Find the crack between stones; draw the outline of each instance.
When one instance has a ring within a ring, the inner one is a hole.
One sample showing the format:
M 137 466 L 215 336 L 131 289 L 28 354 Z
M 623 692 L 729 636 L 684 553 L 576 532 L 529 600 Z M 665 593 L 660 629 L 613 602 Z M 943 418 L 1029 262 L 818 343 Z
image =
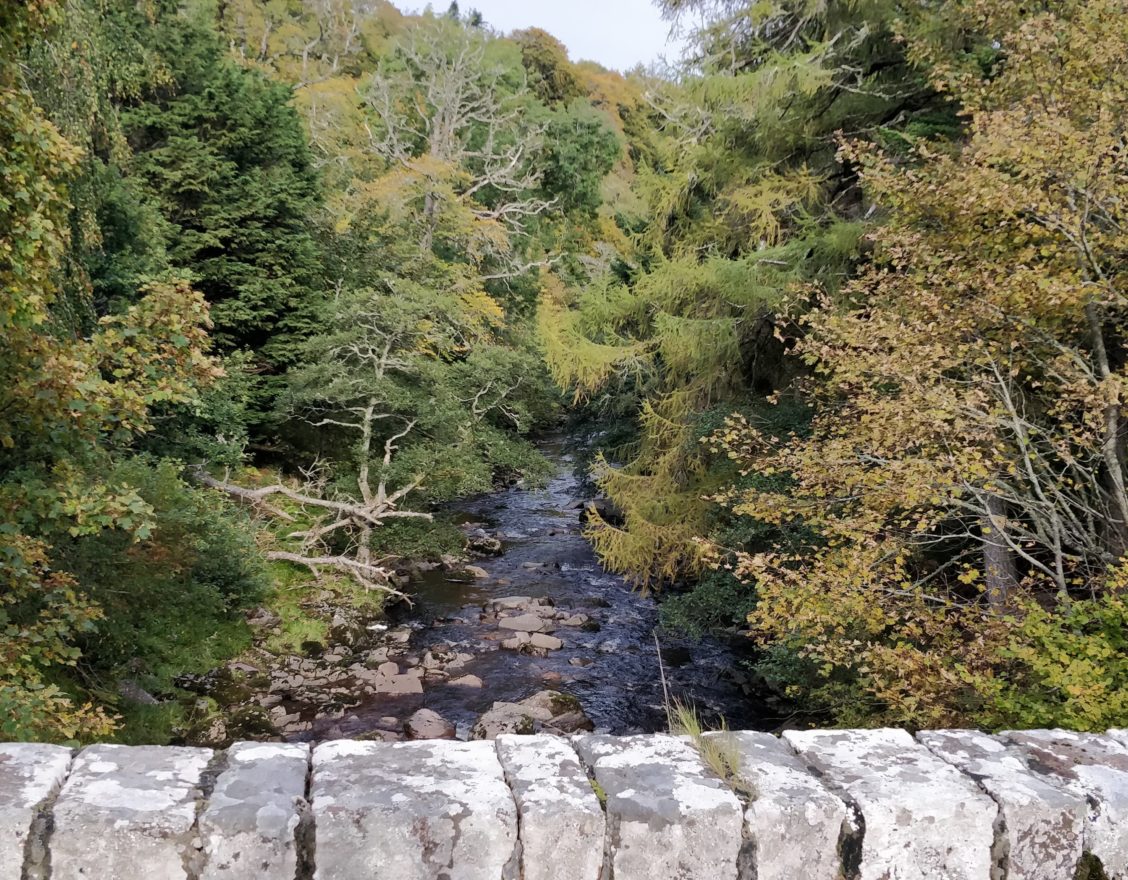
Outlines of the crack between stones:
M 793 753 L 805 766 L 812 776 L 819 780 L 826 789 L 840 799 L 846 807 L 847 815 L 840 830 L 837 849 L 842 880 L 860 880 L 863 848 L 866 829 L 864 815 L 854 799 L 845 788 L 826 775 L 818 765 L 781 738 L 781 742 L 786 743 Z
M 295 880 L 313 880 L 316 867 L 316 826 L 312 806 L 313 762 L 313 747 L 312 744 L 307 753 L 307 763 L 304 792 L 302 796 L 294 797 L 299 819 L 294 834 L 296 858 L 296 867 Z
M 953 768 L 963 776 L 974 782 L 978 789 L 996 805 L 997 812 L 992 826 L 993 838 L 990 853 L 991 859 L 990 880 L 1007 880 L 1009 873 L 1010 842 L 1002 802 L 991 793 L 984 785 L 981 777 L 946 761 L 942 753 L 921 738 L 914 737 L 918 744 Z
M 228 754 L 226 750 L 216 750 L 202 773 L 197 789 L 198 793 L 193 823 L 181 845 L 181 858 L 187 880 L 199 880 L 206 865 L 207 857 L 200 820 L 207 807 L 219 776 L 228 766 Z
M 580 750 L 576 747 L 577 737 L 569 737 L 568 741 L 576 755 L 578 760 L 588 777 L 589 782 L 604 814 L 605 824 L 603 847 L 603 862 L 598 880 L 614 880 L 614 869 L 613 854 L 619 844 L 619 818 L 608 813 L 606 799 L 606 794 L 596 779 L 594 767 L 587 762 Z
M 495 754 L 502 771 L 502 777 L 509 791 L 514 807 L 516 822 L 516 837 L 511 855 L 503 867 L 502 880 L 523 880 L 524 875 L 523 866 L 523 822 L 522 813 L 513 790 L 513 785 L 511 776 L 502 758 L 500 749 L 495 738 L 493 741 Z
M 54 831 L 54 808 L 63 787 L 68 780 L 78 753 L 72 749 L 69 763 L 62 777 L 47 795 L 36 805 L 28 836 L 24 844 L 20 880 L 50 880 L 51 874 L 50 841 Z

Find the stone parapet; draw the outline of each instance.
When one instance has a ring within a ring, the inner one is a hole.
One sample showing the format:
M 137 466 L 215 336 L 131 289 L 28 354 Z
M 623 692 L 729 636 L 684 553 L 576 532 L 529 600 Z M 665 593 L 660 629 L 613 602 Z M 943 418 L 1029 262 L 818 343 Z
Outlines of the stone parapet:
M 496 741 L 328 742 L 322 744 L 240 743 L 225 751 L 169 747 L 94 745 L 78 751 L 39 744 L 0 744 L 0 880 L 538 880 L 1072 880 L 1082 864 L 1090 877 L 1128 880 L 1128 733 L 1081 734 L 1064 731 L 1012 731 L 997 735 L 955 730 L 921 732 L 885 730 L 786 731 L 781 738 L 757 732 L 710 733 L 707 747 L 666 735 L 500 736 Z

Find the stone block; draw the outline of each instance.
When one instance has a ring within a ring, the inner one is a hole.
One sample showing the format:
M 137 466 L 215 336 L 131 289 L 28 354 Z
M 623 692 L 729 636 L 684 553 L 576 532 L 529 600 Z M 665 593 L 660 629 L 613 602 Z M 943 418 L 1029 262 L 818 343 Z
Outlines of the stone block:
M 496 741 L 497 752 L 518 808 L 521 842 L 521 877 L 525 880 L 598 880 L 603 865 L 605 830 L 603 810 L 577 755 L 564 738 L 547 735 L 528 736 L 502 735 Z
M 739 759 L 738 779 L 748 800 L 745 816 L 746 847 L 741 861 L 753 868 L 750 874 L 758 880 L 837 880 L 840 874 L 839 844 L 847 827 L 848 809 L 843 800 L 828 790 L 785 742 L 767 733 L 751 732 L 708 733 L 708 737 L 723 740 Z
M 309 760 L 309 747 L 304 744 L 261 743 L 241 742 L 233 745 L 227 752 L 227 763 L 218 778 L 206 808 L 200 816 L 200 833 L 204 846 L 206 861 L 200 880 L 258 880 L 265 877 L 293 878 L 297 872 L 298 858 L 297 834 L 305 805 L 305 794 Z
M 1069 791 L 1030 771 L 1017 748 L 998 738 L 977 731 L 957 730 L 939 730 L 919 733 L 917 739 L 937 755 L 974 779 L 996 801 L 1000 809 L 996 859 L 1008 880 L 1057 880 L 1074 876 L 1082 854 L 1082 834 L 1088 809 L 1084 796 Z
M 878 729 L 874 730 L 787 731 L 782 735 L 797 752 L 822 774 L 825 782 L 854 805 L 862 817 L 864 831 L 857 873 L 860 880 L 984 880 L 990 876 L 997 805 L 966 776 L 916 742 L 904 730 Z
M 1031 770 L 1088 801 L 1089 809 L 1083 837 L 1083 848 L 1101 860 L 1105 872 L 1111 880 L 1128 877 L 1128 748 L 1109 736 L 1060 730 L 1005 731 L 999 736 L 1019 748 Z
M 187 880 L 195 872 L 188 869 L 201 857 L 201 845 L 194 826 L 205 772 L 213 753 L 208 749 L 159 746 L 130 746 L 102 744 L 88 747 L 78 754 L 54 807 L 54 829 L 50 840 L 52 880 Z
M 43 808 L 63 783 L 72 760 L 72 750 L 59 746 L 24 743 L 0 743 L 0 880 L 22 880 L 26 854 L 29 860 L 27 877 L 35 877 L 46 860 L 40 835 L 43 830 Z
M 617 737 L 602 735 L 577 736 L 572 741 L 606 798 L 610 869 L 615 880 L 698 880 L 736 880 L 737 860 L 742 840 L 743 812 L 740 802 L 727 785 L 709 770 L 694 748 L 682 739 L 664 735 Z
M 312 806 L 316 829 L 316 880 L 355 880 L 359 878 L 385 878 L 389 880 L 498 880 L 514 871 L 517 839 L 516 808 L 492 742 L 421 741 L 398 743 L 335 741 L 316 746 L 313 755 Z

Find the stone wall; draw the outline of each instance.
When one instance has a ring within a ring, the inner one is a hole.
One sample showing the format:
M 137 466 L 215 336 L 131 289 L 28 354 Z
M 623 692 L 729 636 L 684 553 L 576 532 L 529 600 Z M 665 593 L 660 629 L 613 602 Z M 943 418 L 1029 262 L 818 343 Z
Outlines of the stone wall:
M 312 748 L 302 744 L 240 743 L 221 753 L 197 748 L 97 745 L 74 752 L 64 747 L 21 743 L 0 745 L 0 880 L 489 880 L 1068 880 L 1078 876 L 1128 878 L 1128 731 L 1102 735 L 1033 730 L 992 736 L 970 731 L 908 732 L 884 730 L 712 734 L 701 746 L 671 736 L 502 736 L 494 741 L 328 742 Z

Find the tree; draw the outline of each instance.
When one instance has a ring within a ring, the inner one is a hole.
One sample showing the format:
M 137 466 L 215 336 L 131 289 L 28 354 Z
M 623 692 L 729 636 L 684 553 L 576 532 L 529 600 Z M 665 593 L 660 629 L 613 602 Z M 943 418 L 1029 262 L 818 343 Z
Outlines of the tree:
M 11 738 L 74 738 L 105 733 L 112 724 L 104 712 L 90 705 L 76 705 L 51 678 L 60 666 L 74 665 L 78 656 L 74 640 L 100 616 L 70 575 L 53 567 L 52 542 L 118 528 L 140 539 L 149 527 L 149 508 L 129 486 L 113 487 L 99 481 L 109 450 L 150 429 L 150 408 L 161 402 L 190 401 L 219 371 L 206 353 L 207 309 L 201 297 L 184 283 L 155 284 L 125 313 L 103 317 L 90 335 L 80 337 L 58 332 L 51 310 L 56 294 L 55 277 L 67 241 L 65 179 L 81 155 L 48 120 L 23 83 L 20 61 L 29 41 L 39 37 L 58 11 L 52 4 L 6 6 L 0 13 L 0 169 L 9 185 L 0 203 L 0 327 L 6 341 L 0 354 L 0 595 L 0 707 L 4 734 Z
M 585 289 L 545 297 L 539 322 L 554 377 L 579 397 L 636 413 L 636 438 L 596 460 L 594 476 L 623 515 L 620 523 L 594 518 L 588 530 L 606 564 L 649 587 L 702 573 L 698 542 L 717 509 L 704 499 L 731 477 L 700 441 L 731 406 L 754 407 L 795 378 L 794 361 L 784 356 L 796 328 L 777 328 L 776 315 L 793 310 L 797 289 L 816 279 L 834 290 L 860 260 L 864 226 L 854 168 L 835 159 L 834 133 L 838 128 L 879 133 L 891 124 L 904 131 L 953 122 L 892 33 L 903 11 L 896 3 L 857 4 L 753 3 L 669 3 L 670 12 L 705 11 L 705 25 L 693 33 L 696 61 L 679 83 L 651 82 L 646 95 L 652 133 L 634 142 L 645 224 L 634 231 L 634 246 Z
M 816 371 L 812 430 L 780 443 L 739 418 L 718 435 L 719 444 L 745 471 L 788 478 L 783 491 L 739 491 L 728 497 L 739 513 L 772 523 L 802 522 L 818 539 L 799 552 L 779 548 L 739 557 L 739 573 L 755 583 L 759 602 L 751 622 L 765 643 L 793 648 L 820 670 L 814 682 L 849 679 L 875 719 L 910 724 L 1058 724 L 1104 727 L 1124 718 L 1124 701 L 1110 697 L 1125 679 L 1118 659 L 1128 632 L 1122 588 L 1125 546 L 1123 321 L 1125 316 L 1123 108 L 1128 31 L 1104 24 L 1115 4 L 1059 4 L 1052 10 L 1022 11 L 1002 3 L 983 5 L 987 33 L 998 33 L 1001 56 L 996 75 L 985 81 L 958 67 L 948 68 L 949 84 L 969 115 L 969 138 L 961 150 L 920 142 L 909 163 L 868 146 L 849 144 L 843 155 L 863 166 L 867 189 L 890 216 L 877 238 L 877 260 L 843 290 L 842 303 L 827 302 L 806 319 L 810 334 L 798 349 Z
M 553 200 L 538 196 L 542 170 L 538 161 L 545 125 L 532 115 L 523 80 L 496 55 L 501 49 L 483 33 L 440 19 L 428 19 L 408 29 L 397 43 L 396 52 L 375 72 L 365 98 L 375 118 L 372 148 L 392 166 L 392 174 L 431 181 L 423 195 L 421 248 L 431 250 L 442 211 L 464 209 L 485 230 L 477 236 L 482 242 L 496 242 L 492 250 L 504 252 L 511 236 L 525 234 L 527 222 L 553 208 Z
M 318 205 L 318 185 L 301 125 L 286 88 L 228 61 L 217 38 L 202 25 L 173 14 L 159 16 L 150 37 L 170 68 L 170 82 L 150 84 L 141 101 L 124 109 L 122 121 L 132 153 L 128 172 L 142 181 L 168 223 L 166 250 L 171 265 L 190 272 L 212 307 L 216 343 L 226 352 L 249 348 L 255 354 L 260 371 L 277 375 L 294 357 L 294 339 L 307 332 L 318 297 L 318 255 L 310 224 Z

